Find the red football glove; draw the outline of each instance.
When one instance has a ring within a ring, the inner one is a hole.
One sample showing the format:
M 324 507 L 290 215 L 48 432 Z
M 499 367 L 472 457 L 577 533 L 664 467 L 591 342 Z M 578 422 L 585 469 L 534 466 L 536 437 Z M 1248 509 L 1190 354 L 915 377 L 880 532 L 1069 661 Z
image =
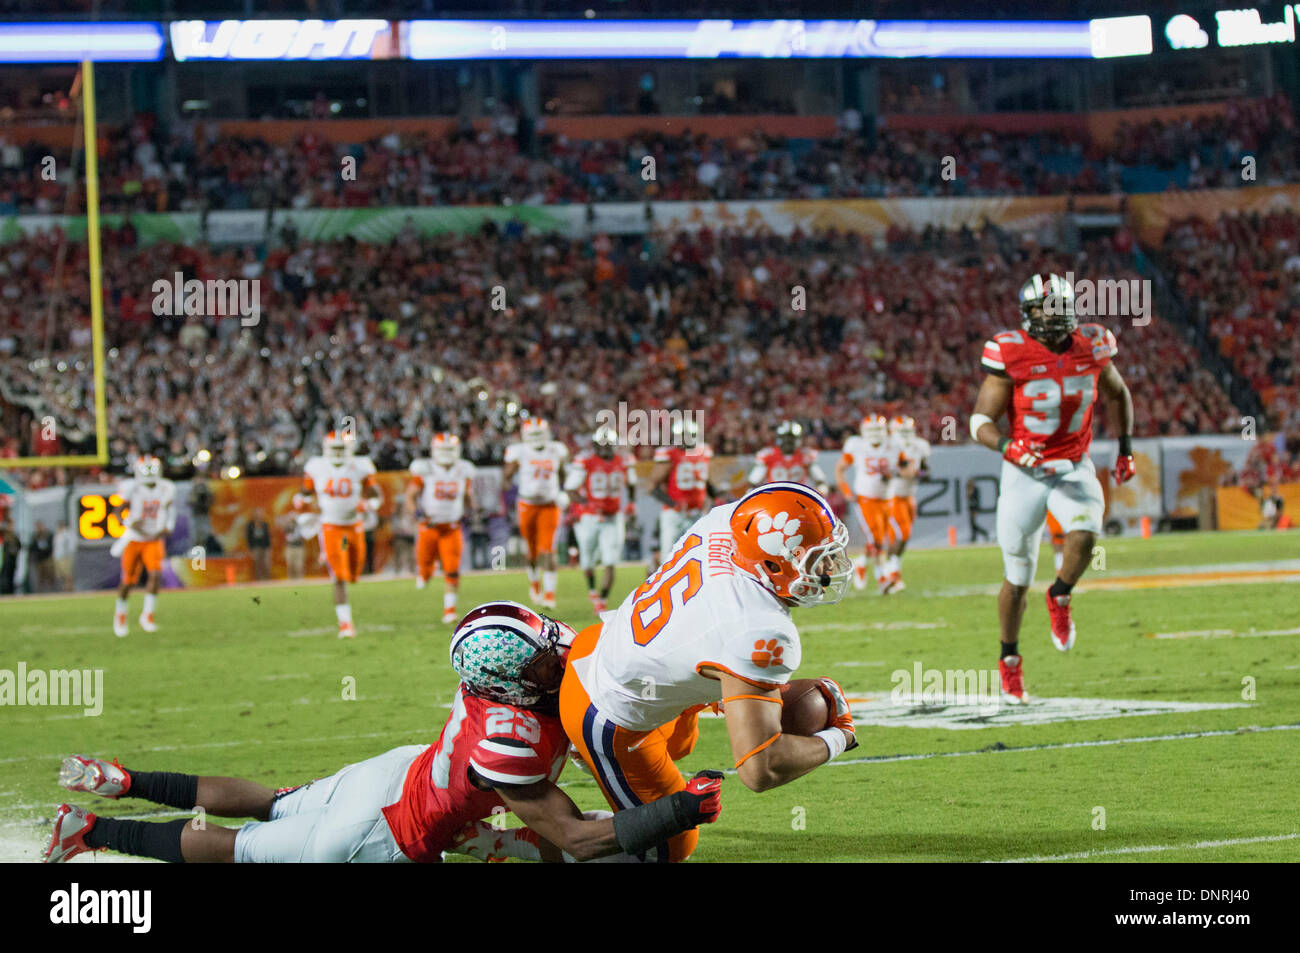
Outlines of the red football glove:
M 686 788 L 674 795 L 685 810 L 692 827 L 704 823 L 714 823 L 721 814 L 721 783 L 724 773 L 714 770 L 702 770 L 694 775 L 687 784 Z
M 1113 474 L 1115 480 L 1117 484 L 1122 484 L 1135 477 L 1135 461 L 1132 454 L 1118 456 L 1115 463 Z
M 1003 449 L 1003 458 L 1014 464 L 1026 468 L 1035 468 L 1042 462 L 1043 443 L 1029 441 L 1024 438 L 1017 438 L 1006 443 Z
M 847 699 L 838 683 L 828 677 L 819 677 L 818 681 L 820 690 L 825 697 L 831 714 L 831 723 L 829 727 L 839 728 L 849 734 L 850 740 L 845 750 L 850 750 L 857 746 L 856 731 Z

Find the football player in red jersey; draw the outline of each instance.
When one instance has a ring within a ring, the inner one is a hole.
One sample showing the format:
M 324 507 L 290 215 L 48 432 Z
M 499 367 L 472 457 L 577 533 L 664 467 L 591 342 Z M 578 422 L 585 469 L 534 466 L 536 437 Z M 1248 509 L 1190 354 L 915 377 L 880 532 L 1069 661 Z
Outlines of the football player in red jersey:
M 779 482 L 792 482 L 812 487 L 824 496 L 828 491 L 826 476 L 817 463 L 815 451 L 801 446 L 803 431 L 802 425 L 795 421 L 785 420 L 776 429 L 776 445 L 765 447 L 756 454 L 754 464 L 748 476 L 748 481 L 751 488 L 768 483 Z
M 1001 671 L 1004 697 L 1013 702 L 1026 701 L 1018 639 L 1028 589 L 1034 577 L 1042 528 L 1049 508 L 1065 529 L 1064 560 L 1046 598 L 1053 644 L 1063 652 L 1073 647 L 1076 632 L 1070 611 L 1071 591 L 1088 565 L 1104 512 L 1103 493 L 1087 451 L 1091 443 L 1093 407 L 1098 393 L 1105 398 L 1120 437 L 1114 477 L 1118 484 L 1131 479 L 1135 472 L 1131 443 L 1134 414 L 1130 391 L 1112 361 L 1118 349 L 1113 333 L 1097 324 L 1077 325 L 1073 287 L 1057 274 L 1035 274 L 1018 293 L 1023 329 L 1000 332 L 984 345 L 982 363 L 986 372 L 969 425 L 975 440 L 1003 456 L 997 512 L 997 533 L 1004 560 L 1005 577 L 998 601 L 1001 635 Z M 1011 431 L 1005 435 L 995 422 L 1006 413 Z
M 682 421 L 675 422 L 672 429 L 674 445 L 658 447 L 654 456 L 654 464 L 649 480 L 650 493 L 664 505 L 660 513 L 658 546 L 652 551 L 649 569 L 652 573 L 660 564 L 660 555 L 671 551 L 680 537 L 709 507 L 710 499 L 716 495 L 709 481 L 709 468 L 713 454 L 711 448 L 701 441 L 698 425 L 688 414 Z
M 612 427 L 600 426 L 592 436 L 592 448 L 579 454 L 567 474 L 565 489 L 577 499 L 581 514 L 574 529 L 579 549 L 579 564 L 587 579 L 589 599 L 596 614 L 605 611 L 614 582 L 615 568 L 622 556 L 625 539 L 624 514 L 634 515 L 635 509 L 631 500 L 623 501 L 636 483 L 635 461 L 630 455 L 618 451 L 618 434 Z M 598 591 L 596 581 L 596 568 L 598 564 L 604 567 L 603 579 Z
M 436 744 L 403 746 L 310 783 L 277 791 L 250 780 L 131 770 L 103 760 L 74 755 L 63 762 L 59 779 L 64 788 L 111 798 L 136 797 L 188 811 L 200 807 L 215 816 L 258 818 L 238 829 L 209 825 L 197 830 L 188 820 L 158 823 L 102 817 L 65 804 L 58 809 L 46 862 L 62 862 L 88 850 L 106 849 L 173 862 L 438 862 L 445 850 L 493 860 L 507 856 L 557 861 L 614 857 L 628 861 L 720 814 L 720 772 L 699 772 L 682 791 L 618 815 L 585 816 L 556 784 L 570 746 L 558 714 L 558 696 L 568 651 L 576 634 L 571 627 L 514 602 L 481 605 L 464 617 L 451 636 L 450 661 L 461 679 L 450 716 Z M 477 822 L 509 810 L 529 827 L 505 831 Z

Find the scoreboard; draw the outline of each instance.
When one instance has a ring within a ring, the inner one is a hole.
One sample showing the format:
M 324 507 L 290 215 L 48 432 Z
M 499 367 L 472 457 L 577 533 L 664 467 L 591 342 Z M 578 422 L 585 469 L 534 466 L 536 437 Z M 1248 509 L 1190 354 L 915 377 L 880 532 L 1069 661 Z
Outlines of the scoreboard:
M 124 499 L 114 490 L 96 484 L 77 487 L 69 498 L 69 524 L 75 526 L 80 546 L 110 545 L 124 534 L 130 514 L 123 507 Z

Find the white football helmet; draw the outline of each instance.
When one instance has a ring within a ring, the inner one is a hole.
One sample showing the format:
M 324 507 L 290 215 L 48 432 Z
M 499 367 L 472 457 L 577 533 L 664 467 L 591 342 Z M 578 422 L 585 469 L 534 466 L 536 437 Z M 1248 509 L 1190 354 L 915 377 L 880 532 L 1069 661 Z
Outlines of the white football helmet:
M 592 443 L 597 455 L 604 459 L 612 458 L 618 445 L 618 435 L 615 429 L 607 425 L 601 425 L 594 433 L 592 437 Z
M 884 416 L 879 414 L 869 414 L 863 418 L 860 427 L 861 436 L 871 445 L 878 445 L 884 442 L 889 432 L 888 422 Z
M 142 455 L 135 460 L 133 467 L 135 477 L 146 486 L 153 486 L 161 476 L 161 461 L 156 456 L 148 455 Z
M 524 419 L 521 423 L 520 431 L 523 442 L 536 449 L 544 447 L 552 439 L 549 424 L 545 419 L 538 417 L 530 417 Z
M 916 431 L 916 425 L 914 419 L 907 415 L 899 414 L 890 419 L 889 424 L 889 431 L 890 435 L 906 440 L 910 440 L 915 437 Z
M 323 440 L 323 457 L 333 465 L 339 466 L 347 462 L 353 456 L 355 445 L 355 437 L 348 431 L 330 431 Z
M 454 464 L 461 454 L 461 444 L 457 435 L 449 432 L 440 432 L 432 438 L 431 453 L 434 463 L 440 466 L 448 467 Z

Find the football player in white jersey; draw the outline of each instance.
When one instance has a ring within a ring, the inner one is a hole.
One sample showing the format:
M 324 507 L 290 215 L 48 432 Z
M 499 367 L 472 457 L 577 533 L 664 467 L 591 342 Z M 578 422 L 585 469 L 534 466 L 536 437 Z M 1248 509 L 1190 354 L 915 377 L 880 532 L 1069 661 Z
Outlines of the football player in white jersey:
M 928 441 L 917 436 L 914 418 L 906 415 L 897 415 L 890 420 L 889 433 L 897 454 L 895 462 L 896 469 L 888 484 L 890 545 L 885 565 L 886 579 L 889 593 L 901 592 L 905 587 L 901 574 L 901 558 L 910 538 L 917 511 L 915 490 L 918 479 L 928 476 L 928 463 L 931 449 Z
M 849 437 L 835 471 L 836 482 L 847 499 L 856 499 L 867 534 L 865 556 L 855 559 L 854 586 L 858 589 L 865 589 L 868 563 L 873 563 L 876 580 L 883 595 L 891 589 L 885 567 L 890 539 L 889 524 L 889 483 L 897 470 L 897 454 L 890 440 L 886 418 L 878 414 L 869 414 L 861 421 L 860 434 Z M 846 474 L 851 468 L 853 479 L 851 486 L 846 479 Z
M 561 489 L 561 473 L 568 456 L 567 446 L 553 438 L 548 422 L 539 418 L 525 418 L 521 424 L 521 441 L 510 445 L 506 450 L 502 485 L 507 487 L 518 477 L 517 511 L 520 534 L 527 548 L 527 571 L 532 602 L 553 609 L 556 603 L 556 580 L 555 537 L 561 514 L 568 506 L 568 497 Z
M 809 772 L 857 744 L 848 702 L 835 681 L 820 678 L 834 724 L 811 737 L 781 733 L 781 689 L 801 663 L 801 643 L 789 608 L 838 602 L 852 574 L 847 531 L 820 493 L 799 484 L 779 483 L 757 487 L 739 501 L 715 507 L 687 529 L 661 567 L 604 622 L 587 627 L 574 642 L 560 693 L 560 713 L 566 731 L 615 811 L 628 810 L 683 788 L 687 782 L 674 763 L 691 752 L 698 737 L 698 713 L 708 705 L 725 704 L 728 735 L 738 775 L 746 786 L 758 792 L 782 785 Z M 687 831 L 656 850 L 656 860 L 684 860 L 694 849 L 698 835 Z
M 383 501 L 375 478 L 376 468 L 368 456 L 355 456 L 355 439 L 350 432 L 331 432 L 324 439 L 322 455 L 310 459 L 306 463 L 302 491 L 294 497 L 294 507 L 302 512 L 310 507 L 314 496 L 320 517 L 319 544 L 333 582 L 334 599 L 340 639 L 354 637 L 356 632 L 347 595 L 347 584 L 356 582 L 365 563 L 366 545 L 362 523 L 365 512 L 377 513 Z
M 407 505 L 411 512 L 417 513 L 420 521 L 416 547 L 417 589 L 424 589 L 437 564 L 441 564 L 445 582 L 443 623 L 456 622 L 460 562 L 464 547 L 462 520 L 468 514 L 473 519 L 474 505 L 472 485 L 475 467 L 461 457 L 461 445 L 457 435 L 445 431 L 433 436 L 430 459 L 418 459 L 410 465 L 411 479 L 406 488 Z
M 589 600 L 596 614 L 606 611 L 606 602 L 614 585 L 615 567 L 621 558 L 625 541 L 624 512 L 635 512 L 629 496 L 636 481 L 635 461 L 629 454 L 618 451 L 618 433 L 610 426 L 602 426 L 593 433 L 591 449 L 580 453 L 567 473 L 565 491 L 578 494 L 581 514 L 574 529 L 579 549 L 579 564 L 587 579 Z M 595 574 L 597 565 L 604 566 L 603 580 L 598 591 Z
M 162 580 L 162 567 L 165 556 L 165 538 L 173 531 L 176 519 L 175 504 L 176 487 L 171 481 L 161 478 L 161 462 L 156 456 L 141 456 L 133 464 L 133 478 L 124 480 L 117 491 L 123 502 L 126 531 L 114 547 L 114 553 L 121 555 L 121 581 L 115 606 L 113 629 L 115 636 L 123 637 L 128 634 L 127 612 L 130 589 L 138 582 L 141 568 L 148 570 L 148 579 L 143 608 L 138 622 L 145 632 L 156 632 L 155 611 Z

